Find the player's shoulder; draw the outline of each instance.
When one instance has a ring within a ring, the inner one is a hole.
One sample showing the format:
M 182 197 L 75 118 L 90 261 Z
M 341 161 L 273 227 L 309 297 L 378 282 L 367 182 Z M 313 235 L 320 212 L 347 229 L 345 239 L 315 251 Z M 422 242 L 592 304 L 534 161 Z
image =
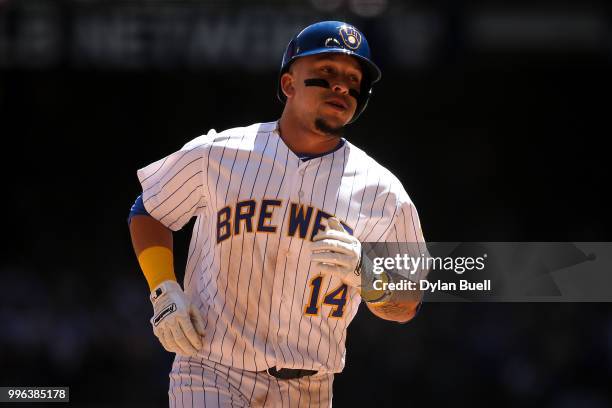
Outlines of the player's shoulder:
M 254 149 L 255 141 L 258 136 L 269 134 L 276 128 L 276 122 L 268 122 L 264 123 L 255 123 L 251 125 L 231 128 L 219 132 L 214 129 L 210 129 L 207 133 L 197 137 L 189 141 L 182 147 L 181 151 L 187 151 L 191 155 L 210 156 L 211 149 L 217 149 L 225 152 L 233 150 L 245 150 Z
M 218 132 L 214 129 L 211 129 L 206 135 L 202 136 L 209 143 L 213 145 L 232 145 L 231 141 L 239 142 L 244 145 L 250 141 L 253 141 L 258 135 L 270 133 L 276 128 L 276 122 L 265 122 L 263 123 L 255 123 L 251 125 L 234 127 Z
M 391 194 L 394 198 L 394 200 L 399 202 L 404 201 L 411 201 L 401 181 L 393 172 L 373 158 L 363 150 L 354 144 L 347 142 L 351 158 L 354 162 L 356 167 L 356 174 L 366 177 L 369 182 L 376 184 L 380 195 Z
M 401 186 L 401 182 L 395 174 L 368 154 L 363 150 L 357 146 L 347 141 L 346 142 L 350 152 L 350 158 L 357 164 L 359 164 L 359 172 L 366 172 L 378 176 L 383 184 L 393 185 L 397 184 Z

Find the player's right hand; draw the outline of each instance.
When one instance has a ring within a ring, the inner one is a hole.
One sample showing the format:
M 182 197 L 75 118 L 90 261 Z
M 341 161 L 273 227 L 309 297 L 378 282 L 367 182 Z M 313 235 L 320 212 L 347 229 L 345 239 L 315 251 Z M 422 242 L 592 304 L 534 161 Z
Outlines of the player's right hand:
M 166 280 L 151 291 L 150 297 L 154 310 L 154 316 L 150 319 L 154 333 L 167 351 L 176 353 L 183 356 L 193 356 L 201 349 L 204 332 L 204 321 L 199 311 L 190 301 L 177 282 Z

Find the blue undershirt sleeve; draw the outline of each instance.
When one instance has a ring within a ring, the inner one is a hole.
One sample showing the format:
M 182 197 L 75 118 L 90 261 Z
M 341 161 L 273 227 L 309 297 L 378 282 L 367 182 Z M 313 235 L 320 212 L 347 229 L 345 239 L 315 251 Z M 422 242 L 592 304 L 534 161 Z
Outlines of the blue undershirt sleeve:
M 131 208 L 128 218 L 128 226 L 131 222 L 131 220 L 133 216 L 138 215 L 149 215 L 149 214 L 145 208 L 144 205 L 142 198 L 142 195 L 139 195 L 134 203 Z

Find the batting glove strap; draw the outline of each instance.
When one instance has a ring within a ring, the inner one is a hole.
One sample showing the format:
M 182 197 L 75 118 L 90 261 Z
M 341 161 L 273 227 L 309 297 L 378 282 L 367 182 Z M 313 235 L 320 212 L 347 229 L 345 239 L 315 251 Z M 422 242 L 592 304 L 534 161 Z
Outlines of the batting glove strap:
M 176 281 L 166 280 L 157 286 L 152 290 L 150 296 L 150 300 L 154 306 L 162 297 L 166 296 L 170 292 L 182 292 L 182 288 L 180 286 Z

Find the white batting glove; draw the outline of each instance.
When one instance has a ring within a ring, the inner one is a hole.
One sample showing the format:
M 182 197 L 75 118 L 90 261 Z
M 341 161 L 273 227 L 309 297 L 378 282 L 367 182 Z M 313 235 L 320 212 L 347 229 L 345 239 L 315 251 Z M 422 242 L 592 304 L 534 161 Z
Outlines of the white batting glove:
M 320 232 L 313 238 L 312 251 L 312 261 L 316 262 L 321 271 L 325 273 L 329 273 L 338 277 L 346 284 L 358 288 L 361 286 L 361 277 L 358 268 L 361 257 L 361 244 L 359 240 L 348 233 L 337 218 L 333 217 L 328 220 L 328 226 L 324 232 Z
M 202 338 L 204 334 L 204 321 L 199 311 L 189 300 L 177 282 L 168 280 L 158 285 L 151 293 L 150 297 L 154 310 L 154 316 L 150 319 L 154 333 L 166 350 L 184 356 L 194 356 L 202 347 Z

